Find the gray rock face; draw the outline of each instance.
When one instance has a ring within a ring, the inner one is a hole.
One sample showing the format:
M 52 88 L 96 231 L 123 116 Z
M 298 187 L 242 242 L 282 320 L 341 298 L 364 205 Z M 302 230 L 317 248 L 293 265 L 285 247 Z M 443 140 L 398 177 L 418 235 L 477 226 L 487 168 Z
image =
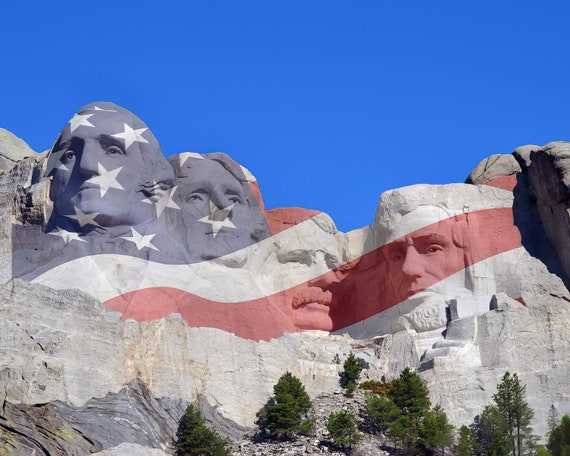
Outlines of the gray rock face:
M 171 453 L 175 439 L 174 431 L 177 427 L 179 418 L 184 412 L 186 404 L 179 400 L 157 399 L 140 381 L 134 381 L 125 386 L 116 394 L 109 394 L 102 398 L 92 398 L 79 408 L 61 401 L 33 405 L 4 403 L 3 412 L 4 423 L 0 424 L 8 433 L 4 436 L 3 449 L 8 451 L 9 448 L 34 450 L 39 454 L 87 454 L 127 444 L 140 446 L 146 449 L 153 448 L 163 448 Z
M 563 142 L 555 142 L 531 153 L 532 164 L 528 173 L 533 193 L 536 198 L 536 203 L 546 234 L 553 245 L 566 274 L 570 275 L 570 220 L 568 212 L 570 205 L 570 144 Z
M 254 176 L 226 156 L 186 153 L 165 159 L 141 120 L 122 113 L 119 133 L 111 131 L 109 143 L 99 141 L 95 153 L 84 150 L 86 162 L 62 142 L 46 156 L 30 153 L 6 132 L 0 141 L 0 156 L 10 161 L 0 179 L 0 450 L 12 454 L 172 454 L 177 425 L 188 403 L 198 403 L 208 422 L 236 441 L 253 428 L 257 410 L 267 401 L 278 378 L 288 370 L 301 379 L 311 396 L 329 397 L 337 392 L 340 366 L 332 361 L 353 351 L 366 367 L 361 379 L 393 379 L 406 367 L 416 368 L 428 385 L 434 403 L 441 403 L 456 425 L 469 424 L 491 398 L 504 371 L 516 372 L 526 385 L 529 404 L 535 408 L 534 432 L 544 435 L 549 405 L 554 404 L 560 414 L 570 413 L 568 348 L 570 341 L 568 275 L 570 269 L 567 160 L 570 155 L 566 142 L 520 148 L 512 155 L 497 155 L 483 161 L 464 183 L 438 186 L 416 185 L 383 193 L 373 225 L 348 233 L 339 232 L 328 215 L 296 208 L 265 211 Z M 139 223 L 130 212 L 117 212 L 119 195 L 137 176 L 128 163 L 112 164 L 127 149 L 151 157 L 161 179 L 149 179 L 128 196 L 151 217 Z M 71 138 L 90 140 L 102 106 L 92 106 L 72 119 L 64 131 Z M 96 153 L 105 153 L 104 161 L 88 162 Z
M 509 176 L 521 172 L 521 167 L 513 155 L 495 154 L 481 161 L 466 179 L 466 183 L 478 185 L 486 184 L 495 179 L 504 176 Z
M 0 170 L 9 171 L 19 161 L 28 157 L 32 157 L 37 155 L 23 140 L 17 137 L 10 132 L 0 127 Z

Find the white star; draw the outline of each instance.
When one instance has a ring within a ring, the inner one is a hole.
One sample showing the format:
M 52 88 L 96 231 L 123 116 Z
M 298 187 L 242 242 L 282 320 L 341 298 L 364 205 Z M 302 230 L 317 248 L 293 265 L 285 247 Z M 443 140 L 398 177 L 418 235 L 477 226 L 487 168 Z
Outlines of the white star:
M 145 247 L 158 251 L 158 250 L 151 242 L 153 238 L 154 238 L 156 234 L 143 235 L 139 233 L 131 226 L 132 236 L 126 237 L 128 236 L 122 236 L 122 238 L 129 241 L 134 243 L 139 251 Z
M 205 223 L 211 224 L 214 238 L 215 238 L 223 226 L 224 227 L 236 229 L 235 225 L 227 218 L 234 206 L 233 204 L 224 208 L 219 208 L 210 200 L 210 215 L 197 220 L 197 221 Z
M 46 233 L 52 235 L 59 236 L 63 239 L 65 244 L 67 244 L 73 240 L 76 240 L 82 242 L 87 242 L 86 240 L 79 237 L 79 233 L 67 231 L 58 227 L 56 232 L 52 232 Z
M 83 212 L 75 206 L 75 215 L 63 215 L 66 217 L 77 221 L 81 227 L 89 224 L 96 226 L 101 226 L 93 220 L 99 215 L 99 213 L 87 214 Z
M 90 178 L 86 181 L 97 185 L 100 187 L 101 197 L 102 199 L 110 188 L 114 188 L 120 190 L 124 190 L 124 187 L 116 180 L 118 173 L 122 170 L 123 166 L 110 171 L 106 170 L 101 163 L 98 163 L 98 175 Z
M 198 159 L 204 159 L 204 158 L 201 154 L 193 152 L 184 152 L 179 154 L 179 165 L 181 169 L 185 166 L 186 162 L 191 158 Z
M 71 120 L 69 121 L 70 129 L 71 133 L 73 133 L 75 129 L 79 128 L 80 126 L 93 127 L 95 126 L 87 120 L 95 114 L 85 114 L 83 115 L 75 114 Z
M 97 106 L 94 106 L 93 110 L 94 109 L 96 111 L 114 112 L 118 112 L 116 110 L 108 109 L 104 109 Z
M 118 138 L 124 139 L 125 143 L 125 149 L 127 149 L 131 146 L 133 142 L 137 142 L 148 143 L 148 141 L 141 135 L 149 128 L 132 129 L 128 124 L 124 123 L 124 132 L 111 135 L 112 136 Z

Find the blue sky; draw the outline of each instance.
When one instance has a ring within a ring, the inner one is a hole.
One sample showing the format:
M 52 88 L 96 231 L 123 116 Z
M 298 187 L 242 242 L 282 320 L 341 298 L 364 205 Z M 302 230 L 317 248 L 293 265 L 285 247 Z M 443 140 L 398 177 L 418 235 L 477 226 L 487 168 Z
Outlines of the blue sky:
M 10 2 L 2 7 L 0 86 L 0 126 L 13 132 L 39 151 L 49 148 L 63 126 L 78 108 L 92 101 L 112 101 L 134 112 L 148 124 L 167 155 L 187 151 L 204 152 L 224 151 L 257 175 L 267 207 L 298 206 L 327 211 L 344 231 L 371 224 L 380 194 L 389 189 L 417 183 L 460 183 L 481 159 L 495 153 L 510 153 L 516 146 L 570 139 L 570 34 L 568 30 L 570 3 L 563 1 L 386 1 L 252 0 L 72 2 L 54 0 Z

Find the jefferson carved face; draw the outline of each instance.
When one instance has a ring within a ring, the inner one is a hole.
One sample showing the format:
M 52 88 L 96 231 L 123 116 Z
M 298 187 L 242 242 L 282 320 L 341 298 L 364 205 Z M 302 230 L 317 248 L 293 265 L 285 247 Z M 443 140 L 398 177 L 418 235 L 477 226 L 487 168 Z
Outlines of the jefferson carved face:
M 464 253 L 462 248 L 454 237 L 453 232 L 454 225 L 450 219 L 439 221 L 441 217 L 437 208 L 424 206 L 405 215 L 398 224 L 398 229 L 390 234 L 385 250 L 388 269 L 388 281 L 399 300 L 403 300 L 415 294 L 434 287 L 439 282 L 448 278 L 465 267 Z M 454 276 L 445 283 L 445 288 L 464 287 L 464 278 L 453 281 Z M 407 230 L 412 226 L 423 226 L 425 227 L 411 232 Z
M 332 321 L 329 314 L 332 297 L 330 286 L 341 279 L 333 269 L 339 266 L 342 262 L 337 238 L 331 229 L 317 224 L 312 220 L 308 220 L 279 234 L 275 246 L 275 250 L 264 265 L 264 270 L 274 277 L 273 283 L 275 291 L 282 291 L 278 296 L 284 301 L 283 306 L 291 314 L 294 325 L 299 329 L 307 330 L 314 329 L 330 331 L 332 327 Z M 334 227 L 328 217 L 321 213 L 321 218 L 327 218 L 330 225 Z M 291 284 L 302 284 L 291 288 Z
M 158 143 L 146 125 L 131 113 L 111 103 L 97 103 L 82 108 L 65 127 L 53 148 L 48 159 L 48 174 L 52 176 L 50 196 L 54 203 L 54 214 L 61 220 L 72 220 L 81 227 L 98 226 L 109 227 L 121 225 L 136 225 L 156 217 L 156 210 L 150 199 L 173 185 L 173 171 L 161 152 Z
M 177 181 L 178 187 L 174 194 L 173 199 L 181 209 L 185 232 L 188 251 L 203 260 L 212 259 L 231 253 L 249 246 L 252 242 L 252 225 L 250 207 L 252 197 L 246 194 L 243 184 L 218 161 L 209 159 L 188 158 L 182 165 L 177 175 Z

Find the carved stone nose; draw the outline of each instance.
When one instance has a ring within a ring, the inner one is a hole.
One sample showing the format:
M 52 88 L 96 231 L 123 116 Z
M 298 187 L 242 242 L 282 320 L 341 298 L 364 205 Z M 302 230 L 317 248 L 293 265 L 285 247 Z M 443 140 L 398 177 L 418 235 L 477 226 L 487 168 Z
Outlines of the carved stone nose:
M 308 282 L 309 286 L 313 286 L 318 287 L 324 290 L 324 291 L 328 289 L 330 285 L 338 281 L 338 279 L 333 271 L 328 271 L 328 272 L 313 279 Z

